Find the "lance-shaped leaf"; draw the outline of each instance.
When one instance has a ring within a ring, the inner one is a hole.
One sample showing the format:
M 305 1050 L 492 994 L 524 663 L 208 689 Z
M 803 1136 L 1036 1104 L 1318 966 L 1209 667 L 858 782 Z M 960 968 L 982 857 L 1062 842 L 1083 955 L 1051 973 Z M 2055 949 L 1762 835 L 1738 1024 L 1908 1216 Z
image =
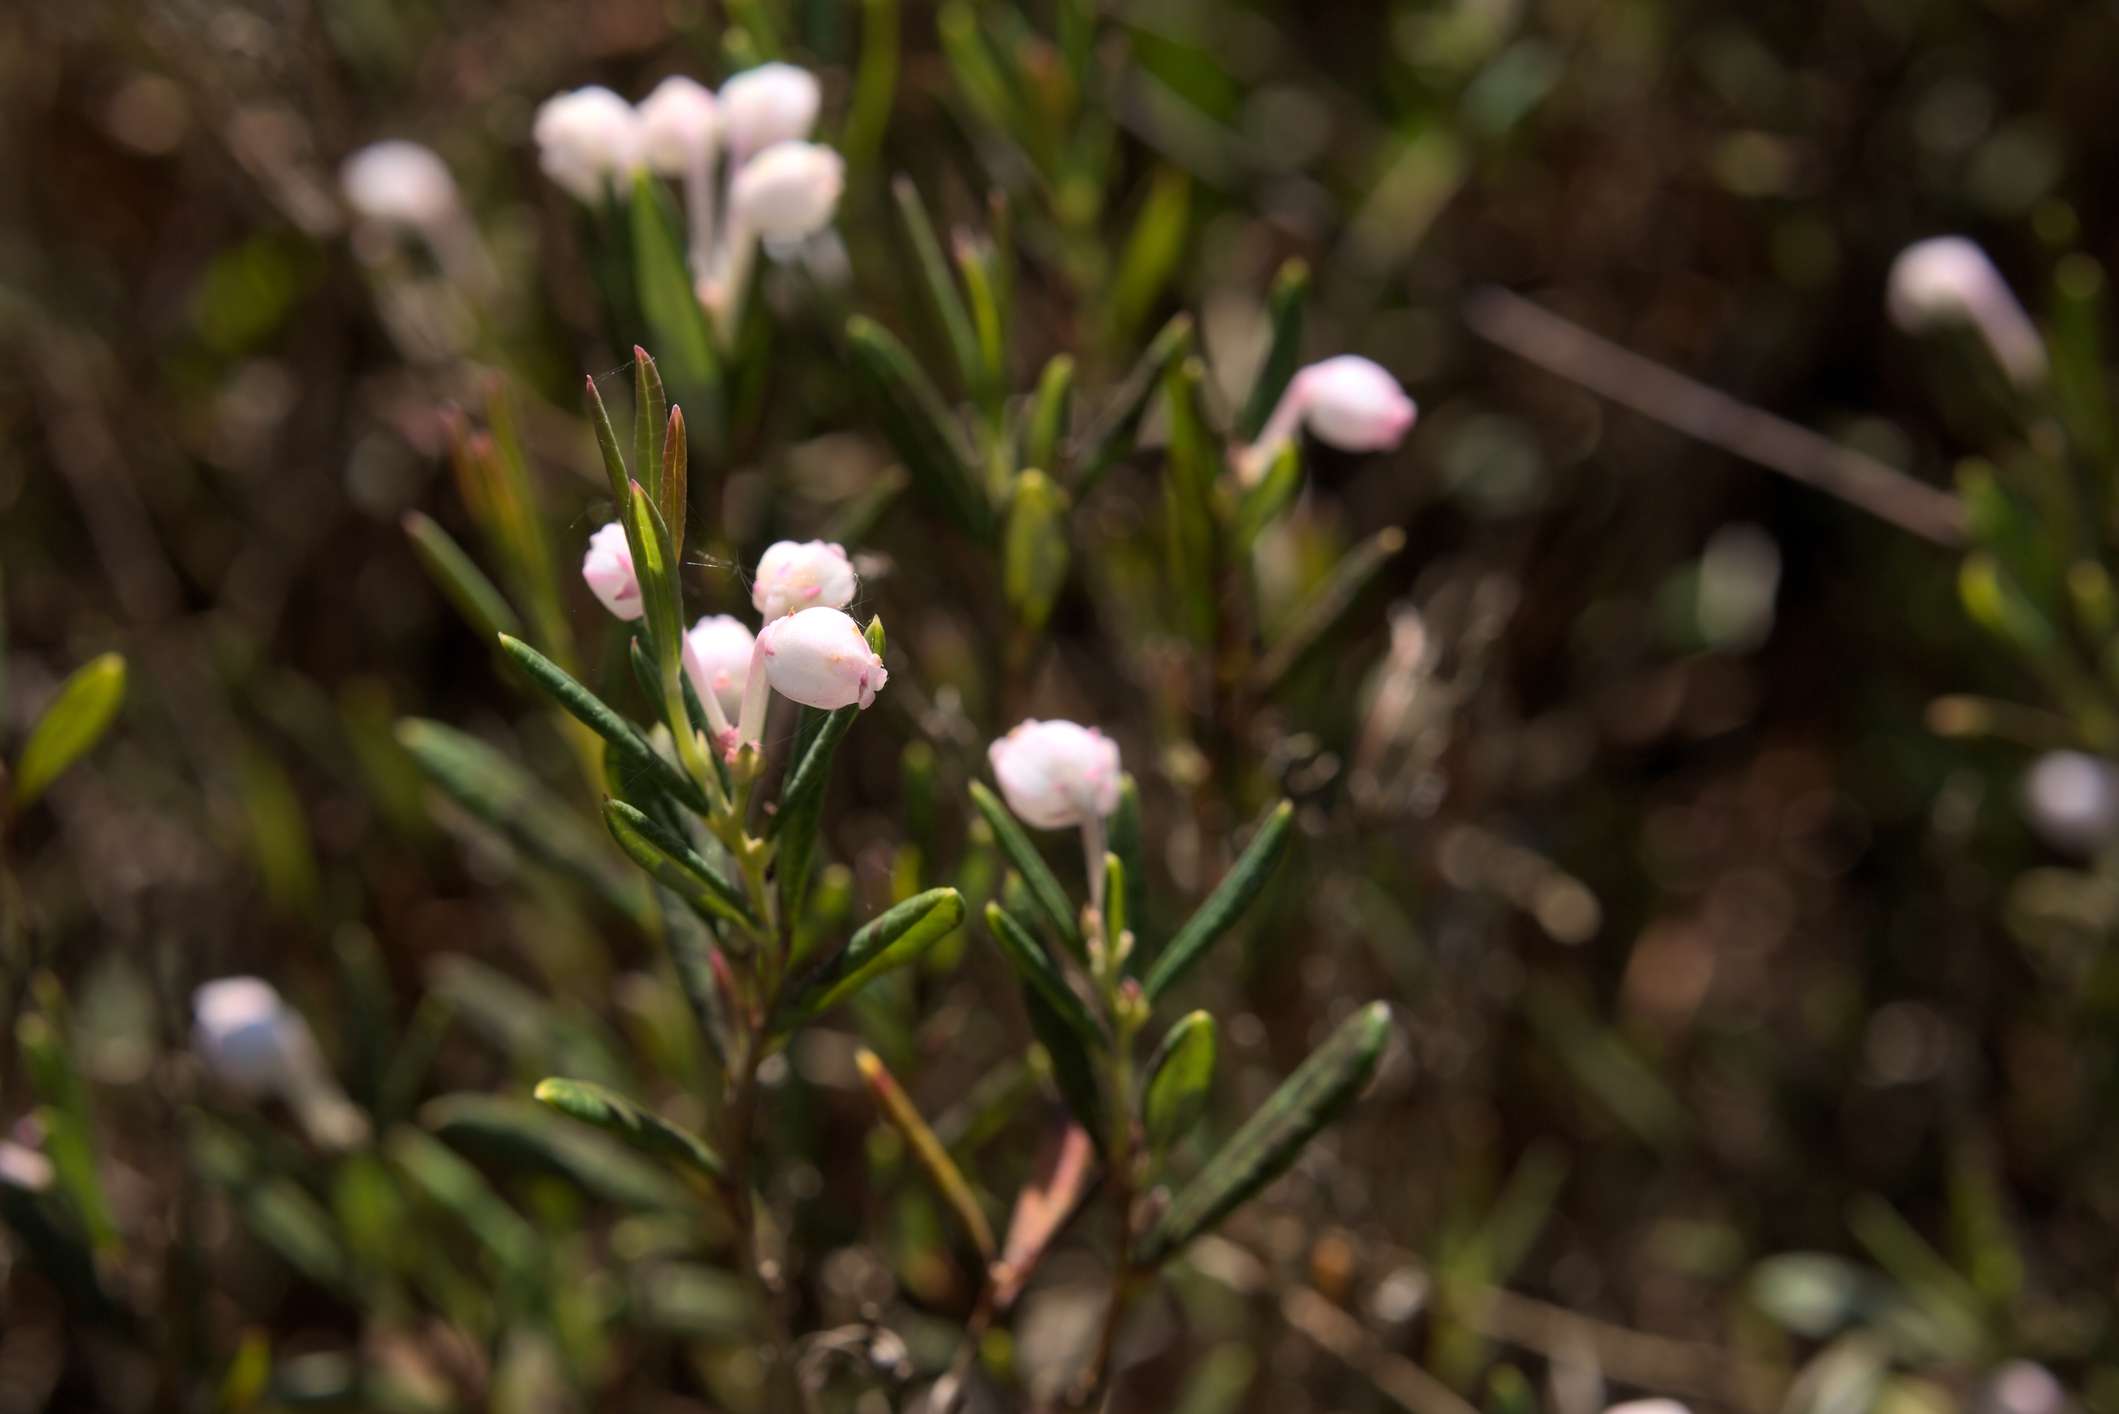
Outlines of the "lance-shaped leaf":
M 1026 415 L 1019 457 L 1020 465 L 1056 472 L 1068 425 L 1073 390 L 1074 362 L 1068 354 L 1062 353 L 1053 356 L 1043 370 Z
M 1101 1044 L 1102 1028 L 1033 935 L 998 902 L 989 902 L 986 911 L 987 926 L 1003 953 L 1021 977 L 1084 1042 Z
M 644 171 L 636 177 L 633 199 L 626 204 L 634 265 L 647 332 L 681 400 L 700 414 L 704 442 L 713 447 L 719 422 L 721 368 L 706 313 L 694 289 L 674 216 L 657 181 Z M 635 466 L 635 474 L 644 477 L 653 474 L 646 466 Z
M 1221 446 L 1207 426 L 1204 407 L 1204 364 L 1199 358 L 1188 358 L 1170 368 L 1163 383 L 1170 431 L 1162 479 L 1165 540 L 1165 571 L 1178 624 L 1201 646 L 1212 641 L 1217 610 L 1215 488 L 1223 482 Z
M 1286 626 L 1273 640 L 1255 672 L 1256 691 L 1269 695 L 1304 659 L 1324 642 L 1329 632 L 1356 600 L 1361 592 L 1405 545 L 1404 533 L 1396 527 L 1386 527 L 1350 551 L 1329 574 L 1325 580 L 1294 613 Z
M 1138 787 L 1130 773 L 1123 773 L 1120 779 L 1119 802 L 1107 825 L 1108 848 L 1121 862 L 1124 879 L 1123 913 L 1125 925 L 1136 934 L 1136 946 L 1127 959 L 1127 971 L 1137 973 L 1143 958 L 1140 939 L 1144 932 L 1146 875 Z
M 1003 543 L 1003 584 L 1005 597 L 1023 628 L 1033 634 L 1044 627 L 1065 580 L 1069 556 L 1066 520 L 1067 494 L 1040 470 L 1030 469 L 1016 475 L 1008 510 Z
M 1266 815 L 1249 844 L 1210 894 L 1156 958 L 1145 979 L 1145 991 L 1151 1003 L 1169 989 L 1239 919 L 1269 877 L 1285 847 L 1293 816 L 1292 803 L 1283 800 Z
M 969 385 L 976 400 L 998 424 L 1005 388 L 1005 279 L 999 267 L 996 245 L 991 240 L 959 230 L 953 242 L 953 259 L 962 277 L 976 338 L 976 364 Z
M 1102 865 L 1104 875 L 1102 927 L 1109 946 L 1115 948 L 1121 946 L 1122 937 L 1131 926 L 1125 867 L 1122 860 L 1115 852 L 1107 850 L 1103 856 Z
M 1221 1220 L 1291 1166 L 1309 1141 L 1350 1104 L 1370 1077 L 1389 1037 L 1389 1006 L 1378 1000 L 1359 1010 L 1303 1063 L 1179 1193 L 1135 1250 L 1134 1261 L 1145 1266 L 1157 1266 Z
M 87 1088 L 59 1028 L 62 1003 L 56 980 L 48 975 L 37 979 L 45 1014 L 23 1014 L 15 1032 L 25 1071 L 38 1101 L 36 1116 L 43 1130 L 42 1150 L 52 1164 L 56 1186 L 94 1249 L 107 1254 L 117 1248 L 120 1233 L 104 1190 Z
M 1193 326 L 1189 315 L 1179 313 L 1164 326 L 1122 384 L 1109 407 L 1085 436 L 1085 451 L 1079 462 L 1075 486 L 1076 497 L 1082 497 L 1116 462 L 1131 453 L 1152 396 L 1161 385 L 1166 371 L 1190 350 Z
M 648 781 L 696 813 L 705 814 L 710 806 L 696 783 L 656 751 L 639 730 L 559 666 L 522 641 L 505 635 L 499 639 L 502 650 L 566 711 L 601 736 L 622 760 L 632 777 Z
M 968 1232 L 983 1259 L 991 1262 L 997 1250 L 991 1226 L 968 1182 L 879 1057 L 864 1047 L 856 1051 L 856 1065 L 887 1119 L 905 1139 L 908 1149 Z
M 627 497 L 627 488 L 631 479 L 612 424 L 594 377 L 590 375 L 585 378 L 584 406 L 594 431 L 614 505 L 622 507 Z
M 427 778 L 472 815 L 494 829 L 538 863 L 569 876 L 629 917 L 644 918 L 647 900 L 637 878 L 617 865 L 605 848 L 573 814 L 507 756 L 480 740 L 440 723 L 421 719 L 404 719 L 397 726 L 397 739 Z
M 943 887 L 928 890 L 891 907 L 856 931 L 848 943 L 800 981 L 784 1003 L 772 1029 L 783 1035 L 826 1011 L 884 973 L 910 965 L 962 923 L 965 903 L 956 888 Z
M 558 1112 L 612 1134 L 636 1150 L 661 1160 L 668 1160 L 717 1182 L 727 1177 L 722 1158 L 698 1136 L 655 1115 L 628 1098 L 593 1082 L 552 1077 L 539 1081 L 532 1098 Z
M 674 562 L 681 567 L 688 514 L 689 482 L 689 441 L 687 427 L 681 407 L 672 405 L 669 410 L 663 441 L 663 457 L 661 478 L 658 490 L 658 507 L 671 538 Z
M 949 409 L 901 343 L 881 326 L 863 316 L 856 316 L 847 323 L 848 348 L 858 383 L 874 409 L 883 433 L 911 474 L 966 531 L 978 539 L 990 539 L 994 528 L 993 508 L 984 493 Z
M 911 178 L 901 175 L 893 179 L 892 191 L 899 218 L 932 310 L 966 387 L 974 386 L 980 377 L 980 355 L 977 337 L 939 241 Z
M 1272 523 L 1294 500 L 1302 485 L 1302 467 L 1298 442 L 1290 441 L 1273 458 L 1258 481 L 1242 490 L 1237 500 L 1233 536 L 1237 550 L 1248 550 L 1266 526 Z
M 1005 1312 L 1014 1304 L 1044 1253 L 1088 1191 L 1097 1146 L 1080 1124 L 1068 1123 L 1044 1148 L 1034 1178 L 1019 1192 L 999 1257 L 991 1269 L 992 1293 L 995 1310 Z
M 427 515 L 415 510 L 406 512 L 401 523 L 424 569 L 471 629 L 488 642 L 501 633 L 520 635 L 520 622 L 503 595 L 447 531 Z
M 1017 820 L 998 797 L 983 784 L 974 780 L 968 788 L 973 804 L 990 827 L 1001 850 L 1024 881 L 1038 907 L 1070 949 L 1079 957 L 1086 956 L 1075 911 L 1065 892 Z
M 776 813 L 768 822 L 767 835 L 776 842 L 776 879 L 785 916 L 798 919 L 813 870 L 825 788 L 836 749 L 860 709 L 850 706 L 827 712 L 805 707 L 802 718 L 805 727 L 813 722 L 805 743 L 798 734 L 797 752 L 787 773 Z
M 1160 298 L 1184 251 L 1190 211 L 1191 178 L 1180 166 L 1162 166 L 1155 172 L 1147 195 L 1119 257 L 1117 268 L 1102 299 L 1109 341 L 1112 347 L 1125 347 Z
M 530 1281 L 540 1263 L 544 1244 L 530 1225 L 492 1189 L 478 1169 L 431 1135 L 408 1125 L 392 1129 L 384 1145 L 389 1160 L 425 1198 L 455 1217 L 513 1280 Z
M 704 918 L 725 920 L 747 929 L 756 925 L 741 894 L 718 875 L 709 862 L 680 837 L 672 834 L 660 823 L 625 801 L 605 800 L 603 810 L 609 832 L 628 857 Z
M 1234 428 L 1236 440 L 1246 444 L 1256 439 L 1300 364 L 1304 309 L 1309 286 L 1309 271 L 1306 263 L 1299 258 L 1287 260 L 1276 275 L 1267 303 L 1271 331 L 1266 356 Z
M 664 434 L 668 410 L 667 395 L 654 358 L 640 345 L 633 347 L 633 383 L 635 407 L 633 451 L 633 466 L 639 479 L 659 506 L 662 500 L 661 489 L 664 466 Z
M 650 646 L 668 695 L 679 679 L 683 637 L 681 594 L 670 536 L 654 501 L 637 481 L 632 484 L 625 504 L 629 541 L 638 541 L 634 553 Z
M 30 733 L 14 771 L 12 806 L 18 811 L 35 802 L 53 782 L 99 741 L 120 709 L 125 693 L 126 663 L 121 655 L 107 652 L 85 663 L 67 678 Z
M 423 1105 L 420 1116 L 423 1125 L 457 1147 L 485 1154 L 502 1163 L 527 1166 L 555 1173 L 596 1197 L 622 1206 L 650 1211 L 682 1210 L 692 1205 L 692 1195 L 668 1173 L 638 1157 L 622 1145 L 529 1099 L 465 1093 L 442 1096 Z
M 1216 1054 L 1216 1028 L 1212 1016 L 1198 1009 L 1179 1019 L 1165 1036 L 1146 1066 L 1142 1110 L 1144 1132 L 1153 1151 L 1164 1151 L 1194 1125 L 1206 1109 Z

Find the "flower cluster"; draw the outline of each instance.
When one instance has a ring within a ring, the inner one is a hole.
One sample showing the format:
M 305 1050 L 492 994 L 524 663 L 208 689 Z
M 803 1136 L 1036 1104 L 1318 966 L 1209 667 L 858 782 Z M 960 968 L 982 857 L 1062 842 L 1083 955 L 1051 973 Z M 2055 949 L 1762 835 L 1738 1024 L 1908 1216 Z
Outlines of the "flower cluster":
M 539 107 L 533 131 L 544 173 L 584 203 L 629 196 L 635 174 L 645 171 L 680 182 L 684 195 L 691 271 L 699 300 L 725 332 L 734 325 L 760 241 L 785 245 L 822 231 L 834 215 L 843 186 L 843 161 L 836 152 L 809 141 L 821 105 L 817 79 L 807 71 L 784 63 L 768 63 L 730 77 L 717 93 L 687 76 L 668 77 L 635 107 L 608 89 L 593 85 L 557 95 Z

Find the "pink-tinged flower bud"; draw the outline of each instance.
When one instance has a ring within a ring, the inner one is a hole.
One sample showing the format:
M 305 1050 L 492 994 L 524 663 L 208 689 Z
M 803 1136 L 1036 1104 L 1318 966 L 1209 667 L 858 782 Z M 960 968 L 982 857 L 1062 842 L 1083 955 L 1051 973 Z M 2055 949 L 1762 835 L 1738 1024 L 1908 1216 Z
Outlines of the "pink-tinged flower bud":
M 2046 1367 L 2018 1358 L 1995 1369 L 1979 1390 L 1971 1406 L 1975 1414 L 2067 1414 L 2071 1403 L 2065 1386 Z
M 769 547 L 758 563 L 751 602 L 766 623 L 810 607 L 844 608 L 853 600 L 858 582 L 845 550 L 839 544 L 812 540 L 808 542 L 780 541 Z
M 738 716 L 754 650 L 754 635 L 743 622 L 729 615 L 711 615 L 700 618 L 685 637 L 683 663 L 694 689 L 703 703 L 717 702 L 725 718 L 732 721 Z
M 843 187 L 844 165 L 840 155 L 828 148 L 801 141 L 783 141 L 761 150 L 735 173 L 729 194 L 732 217 L 745 231 L 770 241 L 794 241 L 813 234 L 830 223 Z
M 718 96 L 725 140 L 737 162 L 776 143 L 807 138 L 814 126 L 820 106 L 820 90 L 815 76 L 803 69 L 775 61 L 738 73 L 723 83 Z
M 614 521 L 604 526 L 592 535 L 582 566 L 582 577 L 599 601 L 613 614 L 622 620 L 639 619 L 644 612 L 644 604 L 624 526 Z
M 642 133 L 635 109 L 607 87 L 590 86 L 553 96 L 538 108 L 532 132 L 539 149 L 541 168 L 550 179 L 581 201 L 596 202 L 615 186 L 621 198 L 628 193 L 630 173 L 641 163 Z
M 7 1139 L 0 1139 L 0 1183 L 24 1192 L 39 1193 L 49 1190 L 56 1178 L 56 1169 L 50 1159 L 40 1151 Z
M 882 662 L 852 618 L 837 608 L 813 607 L 767 623 L 757 640 L 767 679 L 772 689 L 799 703 L 824 710 L 833 710 L 854 704 L 865 710 L 889 678 Z
M 1117 808 L 1120 790 L 1120 755 L 1116 744 L 1099 731 L 1068 721 L 1027 719 L 989 746 L 989 758 L 1007 805 L 1024 822 L 1036 828 L 1055 829 L 1101 821 Z
M 194 993 L 194 1049 L 218 1081 L 249 1096 L 279 1092 L 301 1043 L 295 1039 L 296 1031 L 306 1027 L 299 1016 L 289 1011 L 272 985 L 256 977 L 239 976 L 219 979 L 200 986 Z
M 717 106 L 713 93 L 699 82 L 682 75 L 665 78 L 637 107 L 642 159 L 649 168 L 665 176 L 683 177 L 712 157 L 720 136 Z
M 348 157 L 341 169 L 341 188 L 348 205 L 364 220 L 419 231 L 434 230 L 453 218 L 459 207 L 458 191 L 448 168 L 432 150 L 410 141 L 390 140 L 366 146 Z
M 1928 238 L 1905 248 L 1894 261 L 1888 279 L 1887 302 L 1891 320 L 1908 333 L 1922 333 L 1955 324 L 1971 324 L 2010 379 L 2020 384 L 2038 383 L 2045 375 L 2048 355 L 2033 323 L 1985 252 L 1974 242 L 1960 235 Z
M 2025 815 L 2037 833 L 2055 848 L 2082 856 L 2094 853 L 2119 835 L 2119 767 L 2100 757 L 2076 751 L 2053 751 L 2040 756 L 2023 777 L 2022 800 Z
M 1340 355 L 1299 370 L 1294 381 L 1302 386 L 1305 424 L 1318 439 L 1338 449 L 1353 452 L 1374 452 L 1396 448 L 1414 424 L 1417 406 L 1388 372 L 1371 360 L 1355 355 Z

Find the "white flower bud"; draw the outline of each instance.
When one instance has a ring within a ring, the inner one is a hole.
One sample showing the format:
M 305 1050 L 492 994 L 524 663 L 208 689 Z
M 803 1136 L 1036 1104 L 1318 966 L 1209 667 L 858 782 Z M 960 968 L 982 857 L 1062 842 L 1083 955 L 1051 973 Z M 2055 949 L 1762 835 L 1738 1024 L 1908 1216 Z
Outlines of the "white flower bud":
M 599 201 L 615 182 L 619 196 L 627 194 L 629 174 L 641 163 L 641 124 L 633 107 L 607 88 L 590 86 L 553 96 L 538 108 L 532 132 L 540 151 L 540 166 L 547 176 L 580 201 Z
M 845 608 L 854 598 L 858 582 L 845 550 L 839 544 L 812 540 L 808 542 L 780 541 L 769 547 L 758 563 L 751 602 L 766 623 L 809 607 Z
M 1027 719 L 989 746 L 989 758 L 1008 807 L 1027 824 L 1039 829 L 1055 829 L 1101 821 L 1117 808 L 1120 789 L 1120 755 L 1116 744 L 1097 730 L 1068 721 Z
M 616 617 L 628 621 L 640 618 L 644 612 L 644 603 L 624 527 L 616 521 L 607 524 L 593 534 L 582 564 L 582 577 L 599 601 Z
M 844 185 L 844 160 L 833 150 L 806 142 L 784 141 L 761 150 L 735 173 L 730 191 L 731 216 L 747 231 L 770 241 L 794 241 L 815 233 L 830 222 Z
M 1955 324 L 1969 324 L 1976 330 L 2007 375 L 2021 385 L 2041 381 L 2047 368 L 2046 352 L 2034 324 L 1986 253 L 1970 239 L 1956 235 L 1924 239 L 1905 248 L 1893 263 L 1888 277 L 1887 302 L 1891 319 L 1905 332 L 1918 334 Z
M 648 167 L 665 176 L 682 177 L 711 160 L 720 132 L 714 93 L 694 80 L 680 75 L 664 79 L 637 108 L 642 158 Z
M 281 1091 L 299 1046 L 294 1033 L 305 1024 L 286 1008 L 275 988 L 257 977 L 236 976 L 205 983 L 194 992 L 194 1048 L 218 1081 L 250 1096 Z
M 2022 788 L 2023 810 L 2037 833 L 2055 848 L 2078 854 L 2091 854 L 2119 835 L 2119 767 L 2100 757 L 2076 751 L 2054 751 L 2041 756 L 2025 775 Z
M 425 231 L 436 229 L 453 217 L 459 207 L 458 191 L 448 168 L 433 151 L 415 142 L 392 140 L 366 146 L 348 157 L 341 168 L 341 188 L 348 205 L 363 219 L 386 225 Z
M 2018 1359 L 2010 1361 L 1997 1368 L 1984 1383 L 1972 1405 L 1975 1414 L 2065 1414 L 2071 1405 L 2066 1389 L 2048 1369 L 2031 1361 Z
M 0 1139 L 0 1183 L 22 1191 L 38 1193 L 48 1190 L 55 1180 L 56 1170 L 50 1159 L 40 1151 L 10 1140 Z
M 738 73 L 725 81 L 718 95 L 723 131 L 730 152 L 738 162 L 776 143 L 806 138 L 813 129 L 820 106 L 820 92 L 816 77 L 804 69 L 775 61 Z
M 1316 438 L 1338 449 L 1353 452 L 1372 452 L 1396 448 L 1414 424 L 1418 409 L 1388 371 L 1369 359 L 1354 355 L 1341 355 L 1307 366 L 1295 375 L 1294 383 L 1301 387 L 1305 423 Z
M 808 706 L 830 711 L 854 704 L 866 710 L 889 678 L 880 657 L 873 652 L 859 626 L 840 609 L 815 606 L 773 621 L 762 630 L 757 640 L 768 684 L 782 695 Z
M 700 618 L 684 638 L 683 665 L 702 703 L 717 702 L 726 719 L 733 720 L 739 715 L 756 637 L 739 619 L 726 615 L 711 615 Z

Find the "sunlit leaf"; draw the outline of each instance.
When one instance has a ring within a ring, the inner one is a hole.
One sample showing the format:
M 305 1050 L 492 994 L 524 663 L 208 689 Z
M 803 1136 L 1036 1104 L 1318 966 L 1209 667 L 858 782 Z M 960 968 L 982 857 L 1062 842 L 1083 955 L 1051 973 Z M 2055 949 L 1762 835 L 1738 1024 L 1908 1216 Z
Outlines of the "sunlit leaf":
M 113 721 L 124 699 L 127 663 L 119 653 L 105 653 L 84 664 L 66 679 L 31 731 L 15 767 L 11 802 L 18 811 L 34 803 L 59 776 L 96 745 Z

